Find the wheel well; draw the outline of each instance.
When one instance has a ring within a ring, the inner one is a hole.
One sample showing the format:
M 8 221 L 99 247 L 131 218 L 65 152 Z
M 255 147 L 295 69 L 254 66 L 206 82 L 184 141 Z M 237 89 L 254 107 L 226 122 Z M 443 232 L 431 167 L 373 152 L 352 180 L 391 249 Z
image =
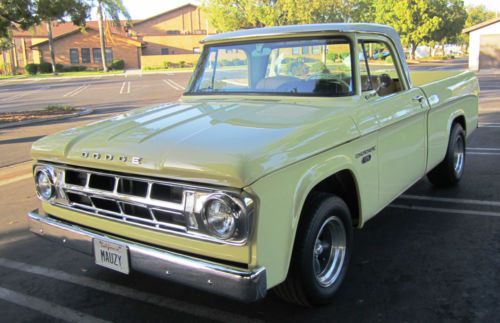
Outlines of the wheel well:
M 351 213 L 353 226 L 358 226 L 360 222 L 359 200 L 356 182 L 353 174 L 348 170 L 343 170 L 332 175 L 318 183 L 309 193 L 305 204 L 307 204 L 307 200 L 311 197 L 312 193 L 317 192 L 323 192 L 336 195 L 343 199 L 348 206 Z
M 461 125 L 465 132 L 466 130 L 466 124 L 465 117 L 462 115 L 457 117 L 453 120 L 452 125 L 453 128 L 453 125 L 457 123 Z

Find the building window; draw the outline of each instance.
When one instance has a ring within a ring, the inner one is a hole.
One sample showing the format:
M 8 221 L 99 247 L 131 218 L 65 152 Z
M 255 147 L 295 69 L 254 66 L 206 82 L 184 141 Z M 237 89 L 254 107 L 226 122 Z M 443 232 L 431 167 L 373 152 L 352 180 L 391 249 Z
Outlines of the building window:
M 312 54 L 317 55 L 321 54 L 321 47 L 319 46 L 313 46 L 312 49 Z
M 168 35 L 179 35 L 182 33 L 178 30 L 167 30 L 166 33 Z
M 112 48 L 106 48 L 105 51 L 106 57 L 106 61 L 109 65 L 111 63 L 113 59 L 113 55 Z
M 196 54 L 200 53 L 201 52 L 199 47 L 194 47 L 193 49 L 193 53 Z
M 70 50 L 70 60 L 71 64 L 79 64 L 79 54 L 78 49 L 72 48 Z
M 299 48 L 297 47 L 293 47 L 292 50 L 292 54 L 294 55 L 298 55 L 299 53 Z
M 161 55 L 169 55 L 169 49 L 167 48 L 161 48 Z
M 93 59 L 94 63 L 102 63 L 101 49 L 99 48 L 93 48 Z
M 91 63 L 90 54 L 90 49 L 88 48 L 82 48 L 81 51 L 82 64 L 87 64 Z
M 309 54 L 309 47 L 302 47 L 302 54 L 305 55 Z

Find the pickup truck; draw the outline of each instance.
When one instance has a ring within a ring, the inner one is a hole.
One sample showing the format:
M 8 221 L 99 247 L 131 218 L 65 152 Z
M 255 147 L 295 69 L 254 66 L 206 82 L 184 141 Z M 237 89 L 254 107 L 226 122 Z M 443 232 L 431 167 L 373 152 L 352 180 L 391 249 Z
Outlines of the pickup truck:
M 359 228 L 425 175 L 435 185 L 441 187 L 456 185 L 462 177 L 466 158 L 466 140 L 478 126 L 478 81 L 472 72 L 409 72 L 398 34 L 391 27 L 374 24 L 340 24 L 336 23 L 251 29 L 206 36 L 199 61 L 184 94 L 178 102 L 135 110 L 86 126 L 67 130 L 39 139 L 32 147 L 36 191 L 42 206 L 28 215 L 31 232 L 92 256 L 96 264 L 127 274 L 134 270 L 245 302 L 260 300 L 271 289 L 286 300 L 307 306 L 329 303 L 344 279 L 353 249 L 353 230 Z M 384 60 L 373 59 L 375 51 L 388 53 Z

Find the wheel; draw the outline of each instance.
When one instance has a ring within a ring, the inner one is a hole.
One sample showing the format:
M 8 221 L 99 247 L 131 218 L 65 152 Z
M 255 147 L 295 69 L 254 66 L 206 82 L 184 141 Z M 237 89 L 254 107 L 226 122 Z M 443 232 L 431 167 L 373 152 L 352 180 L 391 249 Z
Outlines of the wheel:
M 446 155 L 443 161 L 427 174 L 429 181 L 434 185 L 438 187 L 450 187 L 456 185 L 460 180 L 463 174 L 465 164 L 466 150 L 466 146 L 465 133 L 461 125 L 455 122 L 451 131 Z
M 288 275 L 285 281 L 274 289 L 277 295 L 287 301 L 304 306 L 320 305 L 330 302 L 343 281 L 350 260 L 352 241 L 352 222 L 349 208 L 343 200 L 336 196 L 323 193 L 314 193 L 305 206 L 298 229 L 291 263 Z

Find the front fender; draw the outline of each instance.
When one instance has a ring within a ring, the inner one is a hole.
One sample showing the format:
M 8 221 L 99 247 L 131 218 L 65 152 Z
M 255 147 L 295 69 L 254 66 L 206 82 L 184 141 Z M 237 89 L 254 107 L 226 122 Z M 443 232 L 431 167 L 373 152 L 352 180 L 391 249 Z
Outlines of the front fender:
M 371 210 L 377 209 L 378 195 L 378 176 L 376 171 L 377 163 L 376 153 L 373 157 L 371 163 L 361 170 L 360 161 L 354 157 L 356 153 L 376 143 L 376 136 L 368 136 L 324 152 L 269 174 L 245 189 L 259 197 L 259 209 L 252 249 L 252 266 L 265 266 L 267 271 L 267 280 L 268 287 L 272 287 L 280 283 L 286 278 L 293 250 L 294 242 L 300 217 L 304 203 L 312 189 L 319 183 L 331 175 L 344 170 L 349 170 L 357 179 L 364 178 L 358 185 L 361 202 L 360 211 L 362 217 L 369 217 Z

